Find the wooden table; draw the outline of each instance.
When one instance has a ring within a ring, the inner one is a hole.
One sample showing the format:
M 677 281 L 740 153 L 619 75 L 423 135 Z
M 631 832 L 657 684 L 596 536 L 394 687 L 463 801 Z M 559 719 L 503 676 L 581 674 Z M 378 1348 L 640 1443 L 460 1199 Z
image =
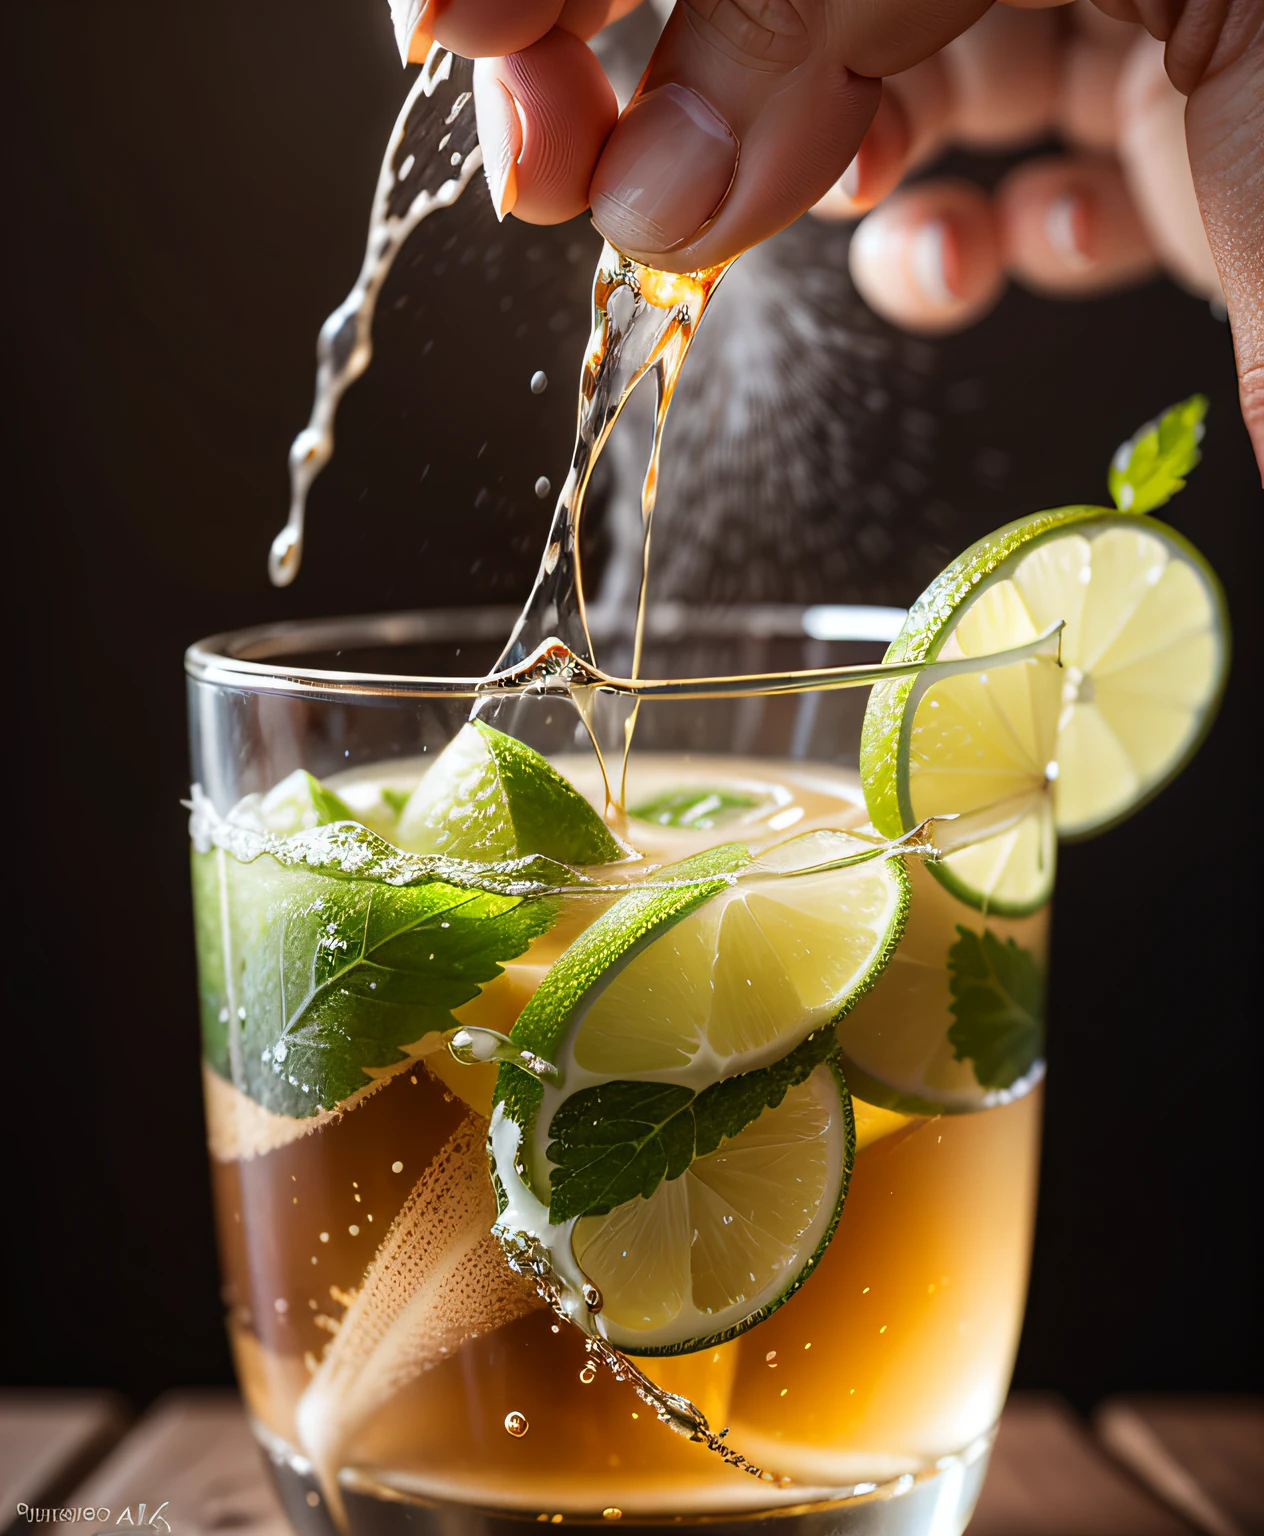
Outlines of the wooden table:
M 1132 1396 L 1108 1401 L 1087 1425 L 1056 1395 L 1016 1394 L 1007 1407 L 982 1500 L 970 1527 L 971 1536 L 1193 1536 L 1243 1536 L 1264 1532 L 1264 1400 Z M 292 1536 L 234 1395 L 226 1393 L 169 1393 L 133 1425 L 121 1400 L 100 1393 L 0 1395 L 0 1524 L 13 1532 L 51 1529 L 14 1514 L 18 1508 L 110 1508 L 114 1529 L 120 1512 L 131 1509 L 136 1526 L 144 1528 L 161 1499 L 174 1536 Z M 82 1523 L 61 1528 L 61 1536 L 87 1536 L 96 1526 Z

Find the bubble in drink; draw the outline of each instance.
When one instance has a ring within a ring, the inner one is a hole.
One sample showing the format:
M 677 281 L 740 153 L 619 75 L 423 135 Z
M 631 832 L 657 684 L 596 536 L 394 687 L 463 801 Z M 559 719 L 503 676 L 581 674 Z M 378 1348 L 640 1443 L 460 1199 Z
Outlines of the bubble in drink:
M 579 1373 L 579 1379 L 581 1383 L 586 1385 L 590 1384 L 595 1380 L 596 1372 L 595 1367 L 590 1364 L 586 1364 Z
M 591 1283 L 587 1283 L 583 1287 L 582 1295 L 588 1310 L 593 1313 L 599 1312 L 603 1304 L 602 1294 L 598 1287 Z
M 542 394 L 548 388 L 548 381 L 547 376 L 543 370 L 537 370 L 532 376 L 530 383 L 531 392 L 536 395 Z
M 529 1429 L 529 1422 L 525 1415 L 515 1410 L 507 1414 L 504 1420 L 504 1428 L 513 1437 L 520 1438 L 526 1435 Z

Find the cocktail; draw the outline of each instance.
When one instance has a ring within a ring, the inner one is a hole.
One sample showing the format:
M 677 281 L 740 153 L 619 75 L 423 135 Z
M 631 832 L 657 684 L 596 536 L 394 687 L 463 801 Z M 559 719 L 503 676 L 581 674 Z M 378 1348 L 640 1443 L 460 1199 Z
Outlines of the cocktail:
M 206 641 L 188 654 L 195 777 L 192 824 L 208 1121 L 233 1350 L 248 1409 L 299 1528 L 489 1530 L 510 1525 L 777 1521 L 830 1530 L 960 1531 L 971 1514 L 1006 1389 L 1022 1316 L 1038 1157 L 1047 929 L 1057 835 L 1100 831 L 1159 789 L 1194 749 L 1220 691 L 1228 652 L 1219 587 L 1194 549 L 1151 517 L 1196 460 L 1202 403 L 1179 406 L 1123 447 L 1110 473 L 1116 509 L 1073 507 L 1024 519 L 966 551 L 909 610 L 650 611 L 635 677 L 612 677 L 562 644 L 543 644 L 509 670 L 486 672 L 509 623 L 486 610 L 298 626 Z M 726 675 L 739 637 L 750 672 Z

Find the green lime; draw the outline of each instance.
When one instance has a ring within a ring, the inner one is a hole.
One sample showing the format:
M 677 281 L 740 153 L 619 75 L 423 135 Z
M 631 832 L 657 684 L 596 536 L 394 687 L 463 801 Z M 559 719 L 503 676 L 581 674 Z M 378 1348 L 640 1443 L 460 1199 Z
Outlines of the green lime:
M 525 744 L 479 721 L 468 722 L 434 762 L 401 811 L 394 840 L 407 851 L 489 863 L 536 854 L 570 865 L 598 865 L 620 860 L 626 853 L 591 804 L 539 754 Z
M 887 661 L 985 658 L 1022 646 L 1062 621 L 1060 668 L 1047 655 L 987 665 L 936 680 L 909 677 L 875 687 L 865 715 L 860 769 L 871 818 L 883 834 L 896 836 L 929 817 L 957 815 L 970 840 L 930 867 L 959 898 L 992 914 L 1019 915 L 1039 909 L 1052 891 L 1056 838 L 1089 836 L 1128 816 L 1175 775 L 1198 745 L 1223 686 L 1228 654 L 1227 625 L 1220 586 L 1204 559 L 1176 531 L 1150 518 L 1074 505 L 1019 520 L 976 544 L 947 568 L 917 601 L 887 655 Z
M 605 1297 L 601 1326 L 619 1347 L 638 1353 L 683 1353 L 750 1327 L 803 1282 L 833 1230 L 853 1156 L 854 1126 L 831 1027 L 882 973 L 898 942 L 908 904 L 907 876 L 900 861 L 879 859 L 816 874 L 794 872 L 819 861 L 819 836 L 786 842 L 754 864 L 741 844 L 717 848 L 666 868 L 607 910 L 553 965 L 511 1032 L 514 1046 L 556 1066 L 546 1081 L 504 1066 L 497 1089 L 498 1116 L 513 1122 L 512 1154 L 493 1123 L 492 1145 L 502 1192 L 515 1183 L 535 1217 L 530 1234 L 550 1248 L 560 1273 L 577 1265 Z M 526 1220 L 511 1193 L 501 1224 Z

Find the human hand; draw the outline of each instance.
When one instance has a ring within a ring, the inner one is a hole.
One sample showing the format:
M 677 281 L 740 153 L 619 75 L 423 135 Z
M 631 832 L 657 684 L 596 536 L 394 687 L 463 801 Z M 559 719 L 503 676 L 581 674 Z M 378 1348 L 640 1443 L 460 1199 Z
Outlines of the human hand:
M 850 247 L 853 278 L 870 306 L 900 326 L 920 332 L 947 332 L 971 323 L 996 302 L 1008 274 L 1053 297 L 1104 292 L 1164 270 L 1194 294 L 1219 302 L 1223 294 L 1196 198 L 1185 137 L 1185 101 L 1163 71 L 1163 47 L 1138 24 L 1111 19 L 1086 0 L 1077 0 L 1060 11 L 995 7 L 936 56 L 884 83 L 883 99 L 856 159 L 814 211 L 827 218 L 854 219 L 878 205 L 860 224 Z M 1017 147 L 1058 131 L 1069 151 L 1028 160 L 1009 173 L 991 196 L 966 182 L 937 178 L 891 192 L 906 172 L 950 143 L 987 150 Z
M 931 71 L 893 107 L 902 86 L 878 83 L 924 65 L 981 17 L 985 0 L 678 0 L 635 97 L 620 118 L 612 91 L 585 40 L 638 0 L 394 0 L 404 44 L 423 53 L 432 39 L 479 59 L 475 74 L 476 102 L 489 182 L 497 209 L 536 222 L 558 222 L 591 205 L 595 225 L 615 246 L 659 266 L 683 271 L 716 263 L 759 241 L 826 197 L 861 150 L 852 178 L 857 204 L 897 178 L 910 149 L 933 137 Z M 1102 0 L 1103 7 L 1165 41 L 1164 63 L 1172 84 L 1186 99 L 1185 130 L 1194 187 L 1235 337 L 1243 413 L 1264 468 L 1264 0 Z M 1104 205 L 1110 169 L 1104 164 L 1075 184 L 1081 201 L 1058 202 L 1068 182 L 1014 184 L 1014 243 L 1000 251 L 1029 280 L 1066 283 L 1043 221 L 1054 204 L 1064 251 L 1100 239 L 1099 259 L 1121 281 L 1132 262 L 1140 272 L 1175 219 L 1101 222 L 1091 234 L 1085 209 Z M 948 294 L 967 306 L 1000 275 L 1000 256 L 968 243 L 987 220 L 955 222 L 956 203 L 929 224 L 962 236 L 960 271 L 944 277 Z M 913 242 L 905 254 L 919 249 L 929 272 L 939 254 Z M 905 148 L 897 145 L 901 110 L 909 120 Z M 1126 165 L 1125 131 L 1116 143 Z

